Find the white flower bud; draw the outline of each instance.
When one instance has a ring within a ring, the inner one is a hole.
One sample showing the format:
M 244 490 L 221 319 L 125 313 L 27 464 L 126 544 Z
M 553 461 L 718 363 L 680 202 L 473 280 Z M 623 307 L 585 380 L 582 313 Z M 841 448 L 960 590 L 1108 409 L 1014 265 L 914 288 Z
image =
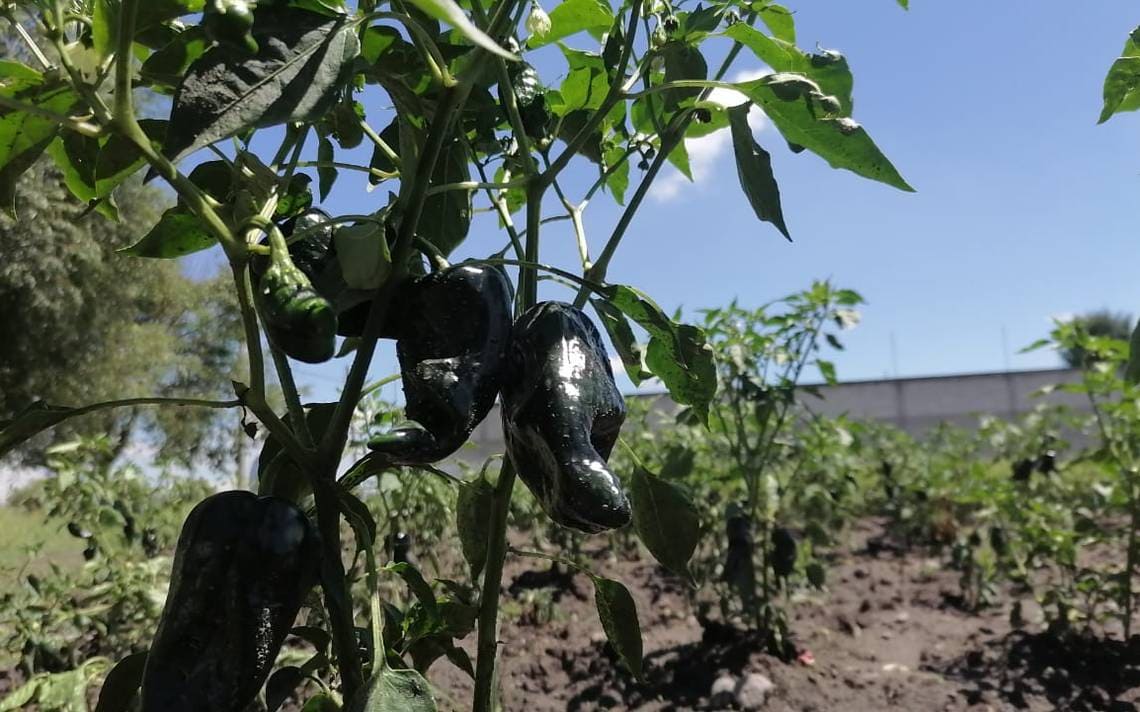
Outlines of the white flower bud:
M 543 37 L 551 31 L 552 25 L 550 17 L 540 5 L 538 2 L 532 2 L 530 12 L 526 20 L 525 25 L 527 31 L 536 36 Z

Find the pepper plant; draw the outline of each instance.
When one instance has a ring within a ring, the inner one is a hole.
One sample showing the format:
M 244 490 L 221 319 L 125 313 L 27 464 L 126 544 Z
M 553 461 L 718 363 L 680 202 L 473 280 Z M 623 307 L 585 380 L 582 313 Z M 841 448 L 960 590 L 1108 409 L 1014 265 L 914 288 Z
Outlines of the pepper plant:
M 12 181 L 45 153 L 59 165 L 74 196 L 113 219 L 116 186 L 138 171 L 167 182 L 178 200 L 125 254 L 141 259 L 170 259 L 218 247 L 231 270 L 246 340 L 249 372 L 235 377 L 233 399 L 144 397 L 74 406 L 34 403 L 0 427 L 0 453 L 75 415 L 125 406 L 241 409 L 247 428 L 268 433 L 258 467 L 261 501 L 238 496 L 204 501 L 182 532 L 168 606 L 152 650 L 202 649 L 204 654 L 128 660 L 108 675 L 106 709 L 129 707 L 142 675 L 142 698 L 192 708 L 241 709 L 267 678 L 276 648 L 301 601 L 297 585 L 311 573 L 319 580 L 327 629 L 297 628 L 320 652 L 300 670 L 324 689 L 314 707 L 433 709 L 426 681 L 386 642 L 378 595 L 375 522 L 352 490 L 393 466 L 431 468 L 464 441 L 501 390 L 505 403 L 508 456 L 493 483 L 483 477 L 461 485 L 459 531 L 478 588 L 474 710 L 490 710 L 494 689 L 499 597 L 510 496 L 518 473 L 555 521 L 595 532 L 633 521 L 653 553 L 683 563 L 687 553 L 663 551 L 653 482 L 635 480 L 631 505 L 605 461 L 625 414 L 598 331 L 582 308 L 593 307 L 635 383 L 653 374 L 700 420 L 707 422 L 718 379 L 704 331 L 669 318 L 646 294 L 607 280 L 610 265 L 650 187 L 667 162 L 686 170 L 685 139 L 730 130 L 741 187 L 757 216 L 788 236 L 770 157 L 747 126 L 751 106 L 764 111 L 794 151 L 809 150 L 833 165 L 904 190 L 910 188 L 852 116 L 852 75 L 841 53 L 797 49 L 793 13 L 769 0 L 674 5 L 666 0 L 566 0 L 547 13 L 531 0 L 22 0 L 0 0 L 0 15 L 24 43 L 26 61 L 0 60 L 0 201 L 14 214 Z M 349 431 L 380 339 L 396 338 L 411 427 L 385 432 L 357 462 L 342 462 Z M 627 667 L 640 670 L 640 641 L 632 598 L 620 583 L 594 576 L 601 623 Z M 337 402 L 305 405 L 298 394 L 289 359 L 322 362 L 339 353 L 352 360 Z M 303 171 L 315 170 L 317 198 L 327 198 L 342 171 L 360 171 L 391 191 L 354 214 L 332 216 L 313 208 L 312 178 Z M 476 195 L 499 216 L 501 237 L 477 248 L 484 258 L 449 267 L 448 255 L 468 237 Z M 368 611 L 356 612 L 342 558 L 341 521 L 351 524 L 357 549 L 367 562 Z M 545 265 L 541 233 L 553 219 L 571 222 L 581 264 Z M 602 190 L 625 208 L 599 248 L 586 235 L 582 213 Z M 423 603 L 423 626 L 445 631 L 431 585 L 409 566 L 396 567 Z M 565 63 L 560 84 L 543 78 L 526 61 L 531 52 L 556 45 Z M 733 84 L 723 78 L 745 50 L 774 71 L 760 78 Z M 215 547 L 210 580 L 178 581 L 204 546 Z M 571 286 L 570 304 L 539 302 L 539 276 Z M 170 96 L 169 117 L 142 116 L 136 98 L 144 92 Z M 288 411 L 275 413 L 266 399 L 267 363 L 276 371 Z M 249 606 L 238 623 L 219 617 L 218 596 L 238 596 Z M 365 142 L 374 149 L 368 166 L 346 161 L 344 153 Z M 734 90 L 739 106 L 711 102 L 714 89 Z M 595 174 L 577 186 L 571 163 Z M 264 555 L 247 566 L 251 536 Z M 644 172 L 628 196 L 634 160 Z M 358 636 L 357 617 L 368 619 L 371 635 Z M 248 616 L 260 617 L 268 628 L 254 633 Z M 273 677 L 275 694 L 292 678 Z M 389 110 L 365 110 L 378 98 Z M 317 160 L 301 160 L 315 142 Z M 632 323 L 649 338 L 638 345 Z M 219 656 L 242 663 L 216 667 Z M 578 370 L 556 367 L 562 356 Z

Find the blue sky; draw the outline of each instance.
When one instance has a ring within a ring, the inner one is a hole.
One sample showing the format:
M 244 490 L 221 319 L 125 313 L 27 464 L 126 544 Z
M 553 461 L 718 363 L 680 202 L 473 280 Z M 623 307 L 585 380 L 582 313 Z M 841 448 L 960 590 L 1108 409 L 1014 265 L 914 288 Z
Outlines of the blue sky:
M 1051 316 L 1105 307 L 1140 313 L 1135 207 L 1140 190 L 1140 115 L 1125 114 L 1097 127 L 1103 77 L 1130 30 L 1140 23 L 1140 6 L 1123 0 L 1077 3 L 1046 0 L 944 2 L 915 0 L 907 13 L 890 0 L 815 0 L 788 3 L 795 12 L 800 46 L 838 49 L 847 56 L 855 75 L 855 116 L 918 192 L 910 195 L 832 168 L 810 153 L 791 154 L 773 127 L 757 120 L 756 139 L 771 152 L 793 244 L 756 219 L 739 189 L 730 146 L 725 139 L 691 146 L 698 180 L 692 185 L 666 173 L 634 222 L 610 270 L 610 280 L 641 287 L 668 310 L 683 306 L 687 314 L 736 299 L 755 306 L 827 277 L 867 298 L 862 325 L 846 335 L 847 351 L 834 355 L 841 380 L 895 375 L 891 341 L 897 345 L 897 375 L 924 375 L 1055 366 L 1055 353 L 1015 353 L 1048 331 Z M 387 200 L 384 186 L 368 195 L 361 176 L 343 173 L 328 207 L 336 213 L 373 211 Z M 601 193 L 586 212 L 586 227 L 596 253 L 620 212 Z M 481 256 L 500 248 L 504 240 L 493 219 L 478 219 L 458 256 Z M 575 267 L 572 236 L 562 222 L 543 234 L 543 261 Z M 348 364 L 344 360 L 299 370 L 315 397 L 329 396 Z M 586 165 L 568 175 L 567 190 L 579 196 L 593 176 Z M 391 350 L 383 350 L 373 367 L 376 377 L 396 370 Z M 374 126 L 385 126 L 382 97 L 367 103 Z M 761 70 L 757 61 L 742 57 L 729 77 Z M 199 272 L 213 257 L 194 259 L 187 268 Z M 558 298 L 565 293 L 551 287 L 543 296 Z M 355 160 L 367 163 L 367 148 Z

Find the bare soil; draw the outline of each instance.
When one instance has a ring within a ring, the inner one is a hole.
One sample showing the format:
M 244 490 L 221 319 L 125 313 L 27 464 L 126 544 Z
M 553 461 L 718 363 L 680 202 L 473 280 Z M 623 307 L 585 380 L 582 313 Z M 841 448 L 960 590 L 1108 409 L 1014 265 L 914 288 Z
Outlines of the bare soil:
M 827 591 L 795 594 L 788 605 L 799 660 L 784 661 L 765 653 L 761 641 L 721 624 L 701 625 L 690 609 L 680 584 L 649 560 L 620 558 L 599 551 L 594 565 L 598 572 L 625 582 L 637 601 L 645 648 L 645 683 L 639 683 L 623 670 L 606 642 L 594 610 L 592 585 L 584 575 L 551 576 L 541 562 L 511 558 L 504 577 L 504 621 L 501 634 L 501 676 L 504 710 L 706 710 L 738 708 L 734 699 L 712 699 L 710 693 L 717 677 L 763 673 L 775 686 L 760 709 L 782 712 L 980 711 L 1017 710 L 1136 710 L 1140 701 L 1140 635 L 1128 642 L 1067 636 L 1063 640 L 1045 630 L 1029 606 L 1025 628 L 1013 630 L 1008 619 L 1015 596 L 975 614 L 961 610 L 957 574 L 920 551 L 884 545 L 880 526 L 871 520 L 858 526 L 830 566 Z M 441 709 L 462 710 L 471 693 L 470 679 L 443 660 L 428 675 L 438 689 Z

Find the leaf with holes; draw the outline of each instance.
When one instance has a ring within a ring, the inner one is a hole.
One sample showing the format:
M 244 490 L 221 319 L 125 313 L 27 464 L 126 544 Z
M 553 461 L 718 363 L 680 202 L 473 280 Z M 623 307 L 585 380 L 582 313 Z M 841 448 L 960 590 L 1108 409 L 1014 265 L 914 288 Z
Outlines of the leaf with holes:
M 863 177 L 878 181 L 908 192 L 914 191 L 876 145 L 862 126 L 845 117 L 832 118 L 823 114 L 805 91 L 788 91 L 789 88 L 803 87 L 805 80 L 798 75 L 778 74 L 735 85 L 736 89 L 760 106 L 788 141 L 811 150 L 835 168 L 847 169 Z
M 428 683 L 421 674 L 413 670 L 405 670 L 393 669 L 385 665 L 371 677 L 367 685 L 346 708 L 347 712 L 433 712 L 437 709 Z

